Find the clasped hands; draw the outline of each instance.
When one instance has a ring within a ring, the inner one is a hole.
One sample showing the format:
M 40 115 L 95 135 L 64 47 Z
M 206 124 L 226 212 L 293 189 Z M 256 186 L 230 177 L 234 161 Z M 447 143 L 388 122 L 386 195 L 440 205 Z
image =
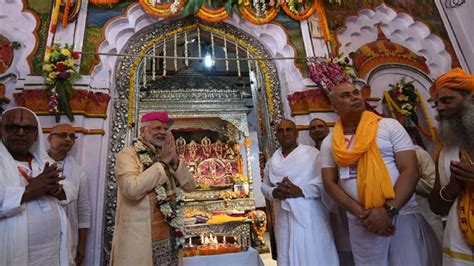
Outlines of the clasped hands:
M 28 183 L 29 182 L 25 189 L 24 195 L 22 201 L 25 202 L 30 201 L 45 195 L 53 195 L 62 188 L 62 185 L 58 183 L 65 178 L 60 175 L 63 170 L 59 168 L 56 163 L 50 164 L 46 162 L 42 173 L 35 177 L 27 179 Z
M 166 164 L 175 168 L 178 166 L 179 162 L 179 158 L 176 151 L 176 146 L 174 138 L 171 132 L 169 130 L 166 134 L 166 136 L 165 141 L 162 146 L 161 155 L 160 161 L 164 162 Z
M 385 208 L 381 207 L 366 209 L 361 212 L 358 217 L 365 228 L 375 234 L 382 236 L 390 236 L 394 234 L 395 230 L 395 226 L 392 222 L 392 217 L 389 216 Z
M 285 176 L 282 180 L 281 182 L 277 182 L 275 187 L 272 193 L 273 197 L 280 200 L 284 200 L 288 198 L 293 198 L 304 197 L 304 195 L 302 191 L 298 186 L 291 182 L 287 176 Z

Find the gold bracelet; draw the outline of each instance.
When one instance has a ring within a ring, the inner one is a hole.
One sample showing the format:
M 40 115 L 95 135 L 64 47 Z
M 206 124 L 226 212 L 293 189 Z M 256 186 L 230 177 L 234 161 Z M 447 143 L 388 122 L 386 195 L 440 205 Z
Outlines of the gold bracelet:
M 444 186 L 440 189 L 439 194 L 440 197 L 443 201 L 448 202 L 452 202 L 456 199 L 452 199 L 452 197 L 444 190 L 446 190 L 446 186 Z M 447 193 L 446 196 L 448 197 L 446 197 L 442 194 L 446 192 Z

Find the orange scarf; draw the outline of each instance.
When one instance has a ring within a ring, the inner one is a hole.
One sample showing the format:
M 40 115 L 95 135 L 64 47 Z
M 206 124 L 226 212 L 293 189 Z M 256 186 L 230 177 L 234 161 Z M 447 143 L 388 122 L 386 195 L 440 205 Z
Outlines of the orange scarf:
M 474 186 L 471 184 L 466 184 L 460 196 L 458 204 L 458 209 L 459 223 L 462 234 L 465 240 L 469 245 L 474 246 Z M 461 153 L 461 161 L 468 164 L 471 163 L 467 154 L 464 150 Z
M 337 164 L 343 167 L 347 167 L 357 162 L 357 180 L 359 199 L 362 204 L 367 208 L 382 207 L 387 199 L 391 199 L 395 197 L 395 193 L 390 176 L 378 148 L 376 137 L 378 129 L 378 121 L 383 118 L 369 111 L 364 111 L 355 134 L 355 142 L 351 151 L 348 150 L 345 140 L 342 123 L 339 117 L 334 128 L 332 140 L 333 150 L 333 155 Z

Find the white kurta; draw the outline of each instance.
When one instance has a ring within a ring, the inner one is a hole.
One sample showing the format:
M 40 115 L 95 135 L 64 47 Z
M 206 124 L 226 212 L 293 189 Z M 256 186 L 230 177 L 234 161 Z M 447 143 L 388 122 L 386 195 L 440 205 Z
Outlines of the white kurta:
M 263 195 L 272 202 L 274 209 L 276 238 L 279 265 L 338 265 L 338 258 L 329 222 L 328 212 L 321 200 L 322 190 L 322 180 L 316 162 L 318 150 L 311 146 L 299 144 L 287 157 L 283 156 L 281 149 L 277 150 L 267 163 L 262 188 Z M 272 192 L 277 182 L 281 182 L 286 175 L 304 194 L 304 198 L 293 198 L 280 201 L 272 197 Z
M 46 196 L 22 204 L 21 200 L 27 184 L 23 176 L 18 173 L 17 164 L 1 140 L 0 145 L 0 265 L 57 265 L 66 266 L 74 263 L 70 248 L 70 238 L 67 218 L 64 211 L 60 206 L 76 199 L 77 193 L 67 180 L 59 181 L 63 186 L 66 196 L 66 200 L 60 201 L 52 197 Z M 25 166 L 25 170 L 30 168 L 33 178 L 41 173 L 46 162 L 51 162 L 44 148 L 42 132 L 39 130 L 37 140 L 28 151 L 33 155 L 32 168 Z M 35 117 L 39 129 L 42 129 L 41 124 L 36 115 L 28 109 L 19 107 L 13 109 L 23 109 L 29 112 Z
M 462 235 L 459 224 L 458 205 L 459 196 L 452 205 L 448 215 L 448 218 L 444 232 L 443 239 L 443 266 L 465 266 L 474 264 L 474 249 L 470 245 L 466 243 Z M 461 161 L 459 156 L 460 150 L 457 146 L 449 149 L 443 149 L 440 153 L 438 164 L 438 170 L 441 186 L 446 186 L 449 182 L 451 174 L 449 169 L 450 169 L 450 161 Z
M 347 213 L 351 245 L 355 263 L 359 265 L 437 265 L 438 261 L 436 254 L 429 254 L 430 250 L 439 253 L 437 242 L 431 229 L 418 212 L 418 208 L 413 195 L 400 210 L 399 215 L 394 218 L 393 222 L 396 227 L 395 234 L 388 237 L 376 235 L 366 229 L 357 217 L 348 212 Z M 410 138 L 400 123 L 394 119 L 382 118 L 379 123 L 376 139 L 380 153 L 394 185 L 397 181 L 400 174 L 395 159 L 395 153 L 403 151 L 415 150 Z M 354 200 L 359 201 L 357 185 L 357 166 L 351 166 L 349 172 L 337 166 L 333 156 L 332 143 L 332 133 L 323 142 L 321 148 L 321 168 L 339 168 L 339 183 L 342 189 Z M 351 150 L 356 140 L 351 136 L 345 136 Z M 350 173 L 343 176 L 344 172 Z M 430 264 L 424 264 L 427 260 Z
M 84 170 L 73 157 L 68 155 L 63 161 L 58 162 L 63 169 L 62 175 L 77 189 L 77 200 L 71 202 L 66 206 L 64 206 L 70 224 L 73 252 L 77 249 L 79 235 L 78 230 L 84 228 L 90 228 L 91 218 L 91 208 L 89 198 L 89 193 L 87 181 L 87 175 Z
M 39 175 L 42 171 L 43 165 L 35 156 L 32 161 L 32 170 L 29 169 L 28 163 L 14 161 L 10 156 L 13 166 L 12 170 L 3 168 L 6 165 L 2 163 L 2 174 L 11 173 L 18 181 L 10 184 L 2 182 L 5 186 L 0 189 L 0 232 L 2 230 L 0 246 L 0 265 L 70 265 L 71 261 L 70 238 L 67 218 L 65 212 L 60 205 L 69 203 L 69 199 L 75 199 L 76 195 L 76 191 L 66 181 L 62 181 L 63 186 L 66 194 L 67 200 L 61 202 L 54 198 L 49 196 L 44 196 L 26 203 L 20 204 L 27 182 L 17 170 L 17 166 L 23 166 L 27 173 L 33 177 Z M 0 143 L 0 150 L 5 151 L 4 143 Z M 3 151 L 0 154 L 5 155 Z

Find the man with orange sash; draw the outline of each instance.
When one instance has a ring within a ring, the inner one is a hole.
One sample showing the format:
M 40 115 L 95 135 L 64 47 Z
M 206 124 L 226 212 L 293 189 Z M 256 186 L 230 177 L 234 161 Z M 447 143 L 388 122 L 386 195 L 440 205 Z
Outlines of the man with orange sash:
M 474 166 L 473 162 L 474 156 L 474 103 L 473 99 L 474 83 L 474 75 L 470 75 L 457 68 L 439 77 L 435 82 L 432 88 L 432 96 L 435 100 L 439 123 L 438 140 L 441 148 L 437 158 L 437 173 L 434 187 L 430 195 L 430 205 L 433 211 L 441 215 L 449 215 L 443 237 L 443 265 L 474 265 L 474 259 Z
M 141 121 L 140 138 L 133 140 L 132 145 L 124 149 L 117 155 L 115 172 L 118 185 L 115 227 L 112 245 L 111 265 L 138 265 L 142 266 L 151 265 L 182 265 L 182 258 L 180 249 L 184 243 L 183 227 L 184 221 L 184 191 L 189 192 L 195 188 L 195 182 L 184 161 L 179 160 L 176 150 L 174 138 L 169 129 L 171 120 L 166 112 L 152 112 L 143 115 Z
M 326 190 L 347 212 L 350 239 L 355 265 L 439 265 L 441 260 L 439 246 L 433 232 L 427 223 L 418 212 L 416 202 L 413 194 L 419 177 L 414 149 L 410 138 L 398 121 L 381 117 L 366 110 L 359 90 L 353 84 L 343 83 L 336 86 L 330 93 L 331 105 L 339 116 L 333 131 L 323 142 L 321 149 L 321 163 L 323 180 Z

